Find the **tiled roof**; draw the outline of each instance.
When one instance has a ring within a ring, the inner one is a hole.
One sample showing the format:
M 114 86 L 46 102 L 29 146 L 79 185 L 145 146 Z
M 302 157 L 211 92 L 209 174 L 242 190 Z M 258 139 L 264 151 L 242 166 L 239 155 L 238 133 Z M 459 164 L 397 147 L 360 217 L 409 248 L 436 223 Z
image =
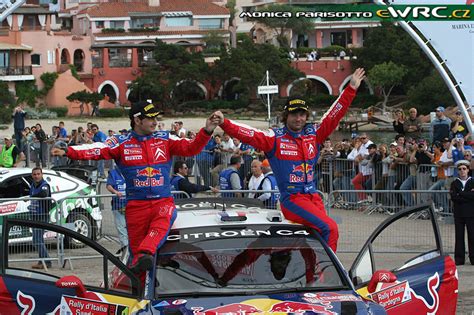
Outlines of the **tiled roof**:
M 191 11 L 195 15 L 218 15 L 229 14 L 229 10 L 227 8 L 219 6 L 207 0 L 160 0 L 160 6 L 149 6 L 148 4 L 141 2 L 105 2 L 82 10 L 79 14 L 87 14 L 91 17 L 125 17 L 129 16 L 129 12 L 155 13 L 181 11 Z
M 112 33 L 95 33 L 94 36 L 99 37 L 114 37 L 129 36 L 133 36 L 166 35 L 193 35 L 200 34 L 205 35 L 209 33 L 209 31 L 207 30 L 185 30 L 165 31 L 161 31 L 157 30 L 159 31 L 147 32 L 130 32 L 126 33 L 122 32 Z M 223 30 L 217 32 L 221 33 L 227 33 L 228 31 Z

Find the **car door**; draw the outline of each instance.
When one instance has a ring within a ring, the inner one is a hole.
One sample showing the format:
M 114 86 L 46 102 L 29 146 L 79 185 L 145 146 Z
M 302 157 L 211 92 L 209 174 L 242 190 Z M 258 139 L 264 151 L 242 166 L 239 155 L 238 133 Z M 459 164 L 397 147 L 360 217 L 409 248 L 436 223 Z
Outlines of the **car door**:
M 350 276 L 359 294 L 371 299 L 380 304 L 387 310 L 388 314 L 442 314 L 455 314 L 456 310 L 458 282 L 456 268 L 452 258 L 444 254 L 439 230 L 434 211 L 431 205 L 427 204 L 404 210 L 395 215 L 388 218 L 373 232 L 358 255 L 350 270 Z
M 64 227 L 47 223 L 35 222 L 28 220 L 3 217 L 0 217 L 2 256 L 0 260 L 0 313 L 5 314 L 129 314 L 142 310 L 145 315 L 150 308 L 148 301 L 141 301 L 142 289 L 139 280 L 123 263 L 100 244 L 84 236 Z M 26 229 L 39 229 L 46 235 L 56 235 L 55 241 L 45 241 L 47 257 L 39 258 L 38 247 L 30 243 L 9 245 L 10 231 L 14 226 Z M 63 249 L 62 240 L 67 237 L 75 239 L 86 245 L 78 249 Z M 122 276 L 122 284 L 129 284 L 116 287 L 110 280 L 111 271 L 121 272 Z

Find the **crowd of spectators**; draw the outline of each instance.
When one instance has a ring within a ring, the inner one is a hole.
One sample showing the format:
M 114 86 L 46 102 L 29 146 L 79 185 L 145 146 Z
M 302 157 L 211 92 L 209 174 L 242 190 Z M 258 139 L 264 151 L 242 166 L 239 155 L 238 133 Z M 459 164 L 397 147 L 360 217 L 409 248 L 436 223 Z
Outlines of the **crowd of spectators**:
M 470 142 L 471 136 L 459 110 L 452 118 L 446 116 L 444 106 L 436 109 L 436 117 L 432 120 L 429 130 L 423 130 L 421 121 L 415 108 L 409 109 L 407 118 L 402 110 L 396 110 L 393 125 L 396 135 L 391 143 L 374 143 L 366 133 L 352 134 L 352 138 L 334 142 L 328 138 L 320 147 L 315 179 L 317 187 L 325 193 L 335 190 L 359 190 L 358 194 L 348 194 L 345 198 L 347 202 L 362 202 L 370 198 L 363 190 L 388 190 L 392 191 L 427 190 L 447 190 L 457 174 L 454 164 L 461 159 L 471 161 L 470 176 L 474 170 L 473 149 Z M 194 176 L 196 183 L 209 187 L 220 187 L 222 192 L 222 173 L 232 166 L 239 177 L 240 186 L 234 188 L 257 190 L 264 176 L 261 163 L 265 158 L 264 154 L 224 133 L 214 135 L 201 153 L 192 158 L 176 158 L 186 162 L 190 175 Z M 98 125 L 91 122 L 68 133 L 65 123 L 61 121 L 47 134 L 39 123 L 33 126 L 24 128 L 21 141 L 22 155 L 26 156 L 38 166 L 47 167 L 48 146 L 75 145 L 104 141 L 113 135 L 127 133 L 126 128 L 119 131 L 108 130 L 107 134 L 100 130 Z M 194 132 L 187 130 L 182 121 L 175 121 L 169 128 L 171 134 L 178 137 L 191 139 L 196 136 Z M 414 193 L 404 192 L 395 201 L 391 199 L 386 202 L 397 202 L 404 206 L 415 205 Z M 447 199 L 433 192 L 433 199 L 438 208 L 448 209 Z M 66 158 L 56 158 L 51 161 L 52 166 L 68 164 Z M 97 161 L 99 176 L 105 177 L 104 161 Z M 430 131 L 429 139 L 422 138 L 422 131 Z M 166 126 L 160 121 L 157 130 L 165 130 Z M 251 193 L 246 196 L 253 198 L 259 194 Z

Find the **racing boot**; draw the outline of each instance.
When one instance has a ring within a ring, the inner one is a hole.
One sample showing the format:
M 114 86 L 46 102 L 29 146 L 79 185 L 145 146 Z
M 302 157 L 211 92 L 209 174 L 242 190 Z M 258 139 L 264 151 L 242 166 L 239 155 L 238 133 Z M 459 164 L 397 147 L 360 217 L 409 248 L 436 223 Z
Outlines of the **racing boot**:
M 130 266 L 130 269 L 133 273 L 138 274 L 147 270 L 152 267 L 153 263 L 153 256 L 148 253 L 138 253 L 136 262 Z

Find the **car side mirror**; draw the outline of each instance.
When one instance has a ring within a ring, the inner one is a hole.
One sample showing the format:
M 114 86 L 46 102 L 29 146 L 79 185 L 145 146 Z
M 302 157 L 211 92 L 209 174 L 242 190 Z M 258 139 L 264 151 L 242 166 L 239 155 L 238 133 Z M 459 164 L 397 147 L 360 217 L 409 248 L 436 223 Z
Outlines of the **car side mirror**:
M 391 272 L 387 270 L 377 270 L 372 276 L 369 282 L 367 289 L 369 293 L 374 293 L 377 289 L 377 285 L 380 283 L 394 283 L 397 279 L 396 275 L 395 275 Z
M 76 290 L 76 295 L 79 297 L 85 297 L 86 293 L 86 289 L 83 283 L 78 277 L 73 275 L 68 275 L 70 276 L 65 276 L 56 281 L 55 285 L 59 288 L 75 288 Z

